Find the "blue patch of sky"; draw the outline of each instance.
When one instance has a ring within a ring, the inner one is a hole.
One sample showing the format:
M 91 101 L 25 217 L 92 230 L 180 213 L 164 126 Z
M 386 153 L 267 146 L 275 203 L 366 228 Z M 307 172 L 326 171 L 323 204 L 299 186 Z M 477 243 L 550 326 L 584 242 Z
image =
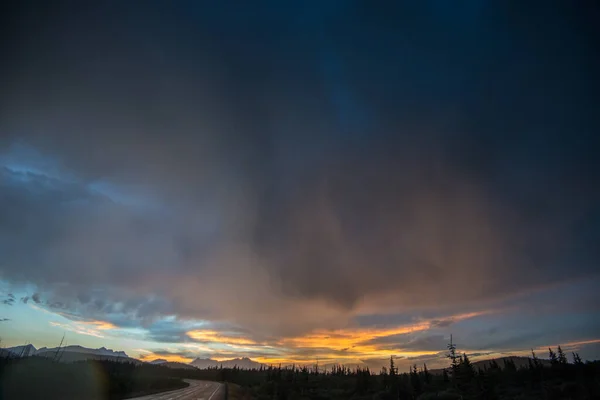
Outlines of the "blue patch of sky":
M 137 207 L 142 209 L 158 211 L 164 207 L 159 202 L 146 195 L 139 194 L 135 190 L 115 184 L 105 180 L 97 180 L 86 185 L 93 193 L 97 193 L 107 197 L 114 202 L 123 205 Z
M 597 314 L 578 312 L 537 313 L 533 314 L 518 309 L 503 313 L 487 315 L 460 321 L 446 328 L 439 329 L 447 333 L 453 332 L 458 344 L 468 345 L 469 349 L 485 349 L 496 343 L 503 343 L 515 350 L 526 350 L 530 347 L 544 346 L 583 340 L 588 340 L 600 337 L 600 323 Z M 523 339 L 516 340 L 516 338 L 528 337 L 527 341 Z
M 461 26 L 479 21 L 483 12 L 488 4 L 488 1 L 484 0 L 470 0 L 459 2 L 449 2 L 445 0 L 428 0 L 423 3 L 431 14 L 452 22 Z
M 182 10 L 187 15 L 191 15 L 196 19 L 205 23 L 212 27 L 216 25 L 221 29 L 235 32 L 240 29 L 244 29 L 250 25 L 258 25 L 272 27 L 291 27 L 304 30 L 317 27 L 348 9 L 356 1 L 348 0 L 331 0 L 326 2 L 318 1 L 294 0 L 286 1 L 271 0 L 263 2 L 241 2 L 233 9 L 223 3 L 215 2 L 208 7 L 204 5 L 200 6 L 198 2 L 192 1 L 188 2 Z M 228 21 L 224 25 L 223 21 Z
M 16 298 L 13 305 L 0 305 L 0 317 L 8 319 L 1 324 L 1 346 L 6 347 L 12 347 L 30 343 L 37 348 L 58 346 L 64 335 L 66 345 L 79 345 L 90 348 L 108 347 L 117 350 L 124 350 L 128 355 L 137 357 L 141 354 L 137 349 L 143 349 L 150 350 L 163 348 L 165 344 L 147 339 L 150 329 L 163 325 L 168 325 L 186 330 L 195 329 L 209 325 L 209 321 L 180 321 L 174 316 L 167 317 L 155 323 L 154 327 L 146 328 L 139 326 L 118 327 L 110 330 L 95 330 L 100 336 L 79 333 L 75 331 L 81 321 L 70 319 L 49 309 L 43 304 L 37 304 L 30 298 L 27 303 L 20 300 L 38 291 L 35 285 L 16 285 L 0 280 L 0 296 L 5 297 L 10 293 Z M 94 329 L 94 325 L 80 325 L 85 328 Z M 216 344 L 215 350 L 224 348 Z
M 80 185 L 82 189 L 87 191 L 92 195 L 99 195 L 119 204 L 134 207 L 142 211 L 161 212 L 167 212 L 167 207 L 159 202 L 145 191 L 138 188 L 116 184 L 107 180 L 97 180 L 90 182 L 86 182 L 74 172 L 68 170 L 55 158 L 42 154 L 34 148 L 20 143 L 12 143 L 6 151 L 0 154 L 0 166 L 8 170 L 13 183 L 26 185 L 35 181 L 39 181 L 38 177 L 49 178 L 59 184 L 69 184 Z M 82 198 L 72 201 L 73 205 L 80 204 L 87 204 L 86 199 Z
M 70 172 L 65 171 L 58 160 L 43 155 L 34 148 L 20 143 L 13 143 L 8 147 L 7 151 L 0 153 L 0 166 L 6 167 L 13 172 L 22 174 L 24 180 L 28 174 L 40 175 L 66 182 L 76 182 L 76 175 Z

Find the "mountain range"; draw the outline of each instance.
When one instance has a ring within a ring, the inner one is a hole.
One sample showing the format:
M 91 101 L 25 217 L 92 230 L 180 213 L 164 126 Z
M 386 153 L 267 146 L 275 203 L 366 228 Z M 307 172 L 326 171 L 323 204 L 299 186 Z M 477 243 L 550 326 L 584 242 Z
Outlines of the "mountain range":
M 259 369 L 263 364 L 254 361 L 246 357 L 241 358 L 237 358 L 226 360 L 219 361 L 208 358 L 203 359 L 197 358 L 189 364 L 197 368 L 202 369 L 213 368 L 221 366 L 225 368 L 232 368 L 236 366 L 241 369 Z
M 72 362 L 86 360 L 107 360 L 129 362 L 140 364 L 142 361 L 128 356 L 124 351 L 116 351 L 102 347 L 98 349 L 92 349 L 77 345 L 73 345 L 53 348 L 44 347 L 37 349 L 31 344 L 0 349 L 0 357 L 19 357 L 38 356 L 52 358 L 65 362 Z M 161 365 L 171 368 L 180 368 L 184 369 L 195 368 L 202 369 L 213 368 L 221 366 L 225 368 L 231 368 L 235 366 L 242 369 L 247 369 L 260 368 L 262 364 L 245 357 L 221 361 L 197 358 L 188 364 L 177 362 L 169 362 L 164 359 L 156 359 L 149 362 L 150 364 Z
M 6 348 L 0 348 L 0 357 L 21 357 L 36 356 L 54 358 L 62 362 L 71 362 L 87 360 L 106 360 L 144 364 L 140 360 L 130 357 L 124 351 L 116 351 L 102 347 L 98 349 L 93 349 L 75 345 L 52 348 L 43 347 L 38 350 L 31 344 Z M 156 359 L 146 363 L 178 369 L 188 369 L 195 368 L 202 369 L 224 367 L 222 368 L 258 369 L 264 365 L 249 358 L 245 357 L 219 361 L 208 358 L 197 358 L 188 364 L 179 362 L 171 362 L 164 359 Z M 502 369 L 505 361 L 512 361 L 517 368 L 526 367 L 530 361 L 527 357 L 506 356 L 495 360 Z M 493 360 L 482 360 L 473 363 L 474 369 L 482 369 L 489 368 Z M 334 364 L 322 365 L 322 370 L 331 370 Z M 434 374 L 441 374 L 444 369 L 434 369 L 429 371 Z M 538 360 L 544 365 L 550 364 L 548 360 Z
M 151 364 L 158 365 L 162 364 L 167 363 L 167 360 L 163 359 L 155 359 L 155 360 L 148 362 Z
M 78 345 L 74 345 L 52 348 L 43 347 L 37 350 L 31 343 L 26 345 L 0 349 L 0 356 L 5 357 L 19 357 L 36 356 L 52 358 L 65 362 L 72 362 L 86 360 L 90 359 L 119 361 L 136 363 L 136 365 L 142 361 L 129 357 L 124 351 L 116 351 L 102 347 L 98 349 L 92 349 L 83 347 Z

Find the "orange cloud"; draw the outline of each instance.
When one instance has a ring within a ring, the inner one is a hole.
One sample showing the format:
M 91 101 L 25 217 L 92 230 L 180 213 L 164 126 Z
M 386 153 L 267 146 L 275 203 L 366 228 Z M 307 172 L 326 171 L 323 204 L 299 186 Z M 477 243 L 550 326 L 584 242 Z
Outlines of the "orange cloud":
M 295 355 L 284 357 L 264 357 L 266 356 L 253 357 L 254 360 L 268 365 L 282 364 L 286 365 L 290 364 L 307 365 L 316 363 L 317 361 L 322 364 L 329 363 L 358 364 L 362 364 L 362 359 L 376 358 L 381 359 L 389 359 L 390 356 L 395 356 L 412 357 L 428 355 L 436 355 L 439 351 L 408 351 L 386 350 L 380 350 L 374 349 L 365 353 L 362 348 L 357 351 L 353 351 L 346 354 L 322 352 L 317 355 L 311 355 L 305 356 L 299 355 Z
M 427 330 L 431 327 L 429 323 L 420 323 L 411 325 L 399 327 L 394 329 L 378 330 L 369 329 L 367 330 L 351 330 L 321 331 L 305 336 L 281 340 L 278 344 L 288 347 L 317 348 L 321 348 L 342 351 L 349 350 L 353 353 L 360 353 L 372 355 L 381 355 L 382 351 L 386 356 L 389 352 L 378 350 L 375 345 L 364 345 L 364 343 L 376 338 L 400 334 L 404 334 Z
M 493 311 L 481 311 L 450 316 L 443 318 L 421 320 L 413 323 L 385 329 L 363 328 L 332 330 L 318 330 L 306 335 L 281 339 L 275 343 L 276 348 L 285 349 L 286 356 L 257 357 L 256 360 L 267 364 L 288 364 L 292 363 L 301 364 L 314 363 L 318 357 L 323 363 L 342 362 L 347 364 L 360 363 L 360 359 L 373 358 L 388 358 L 392 356 L 412 357 L 438 354 L 443 348 L 433 351 L 406 349 L 400 347 L 392 348 L 375 343 L 371 343 L 374 339 L 397 335 L 407 334 L 426 331 L 440 325 L 440 321 L 456 322 L 491 313 Z M 306 355 L 302 355 L 302 350 L 313 349 L 308 351 Z
M 482 311 L 456 315 L 441 319 L 437 319 L 425 320 L 407 325 L 402 325 L 394 328 L 380 329 L 369 328 L 328 331 L 320 331 L 304 336 L 286 339 L 281 340 L 278 344 L 287 346 L 311 348 L 327 348 L 335 350 L 340 350 L 351 349 L 355 352 L 372 353 L 389 355 L 389 351 L 378 350 L 375 345 L 364 345 L 364 343 L 374 339 L 383 337 L 425 331 L 431 329 L 434 325 L 440 321 L 448 320 L 455 322 L 479 316 L 490 313 L 490 311 Z M 395 351 L 390 354 L 397 354 L 399 351 Z M 427 352 L 421 352 L 418 354 L 427 354 Z
M 591 339 L 593 340 L 581 341 L 565 343 L 564 347 L 577 347 L 585 345 L 590 344 L 600 343 L 600 339 Z
M 104 331 L 110 330 L 118 328 L 110 322 L 102 321 L 97 321 L 74 321 L 66 323 L 62 323 L 53 321 L 49 322 L 50 325 L 56 327 L 61 328 L 65 330 L 84 335 L 92 336 L 100 338 L 105 338 Z
M 540 346 L 533 350 L 537 352 L 541 352 L 543 353 L 548 351 L 548 348 L 555 348 L 559 346 L 564 350 L 571 351 L 575 350 L 582 346 L 590 344 L 600 343 L 600 339 L 590 339 L 592 340 L 577 341 L 560 344 L 553 344 L 544 346 Z M 527 351 L 524 350 L 523 353 L 531 354 L 531 350 Z
M 259 342 L 253 339 L 225 332 L 197 329 L 186 332 L 187 336 L 200 343 L 186 343 L 183 347 L 189 347 L 214 356 L 210 357 L 218 361 L 233 358 L 240 355 L 238 349 L 245 349 L 249 351 L 248 355 L 257 361 L 266 364 L 294 364 L 305 365 L 312 364 L 318 359 L 323 363 L 330 363 L 341 362 L 347 364 L 360 363 L 363 358 L 384 359 L 394 356 L 412 357 L 438 354 L 443 348 L 429 351 L 390 346 L 371 342 L 375 339 L 391 336 L 422 332 L 438 327 L 441 322 L 456 322 L 490 313 L 492 311 L 481 311 L 449 316 L 444 318 L 426 319 L 390 328 L 352 328 L 333 330 L 316 330 L 308 334 L 300 336 L 283 338 L 275 341 Z M 192 360 L 178 355 L 166 355 L 150 353 L 142 355 L 141 359 L 149 361 L 158 358 L 162 358 L 172 361 L 187 362 Z M 230 352 L 213 348 L 213 344 L 222 344 L 237 348 L 228 358 Z
M 117 329 L 115 325 L 111 323 L 106 321 L 102 321 L 98 320 L 99 321 L 95 321 L 81 322 L 80 323 L 87 326 L 91 326 L 94 329 L 102 330 L 106 330 Z
M 257 343 L 250 339 L 242 337 L 236 336 L 225 335 L 221 333 L 216 331 L 206 330 L 192 330 L 185 333 L 190 337 L 195 340 L 205 342 L 209 342 L 234 345 L 256 345 Z

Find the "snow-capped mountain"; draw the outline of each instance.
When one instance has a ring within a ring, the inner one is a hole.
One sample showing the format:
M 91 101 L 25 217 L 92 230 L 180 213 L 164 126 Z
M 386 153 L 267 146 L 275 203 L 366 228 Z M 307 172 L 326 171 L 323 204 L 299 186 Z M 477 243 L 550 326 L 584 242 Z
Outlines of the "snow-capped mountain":
M 24 345 L 18 346 L 2 349 L 0 349 L 0 356 L 4 354 L 8 356 L 17 357 L 24 357 L 34 355 L 37 351 L 35 347 L 31 344 Z
M 141 361 L 130 357 L 123 351 L 117 351 L 103 347 L 96 349 L 88 348 L 78 345 L 73 345 L 50 348 L 44 347 L 37 349 L 31 344 L 0 349 L 0 357 L 20 357 L 37 356 L 50 358 L 65 362 L 70 362 L 86 360 L 108 360 L 125 362 L 142 363 Z M 236 367 L 242 369 L 259 369 L 262 365 L 261 363 L 254 361 L 246 357 L 219 361 L 208 358 L 197 358 L 188 364 L 169 362 L 164 359 L 155 359 L 148 364 L 161 365 L 173 368 L 184 368 L 186 367 L 202 369 L 221 367 L 230 368 Z
M 81 353 L 99 356 L 122 357 L 129 358 L 127 354 L 123 351 L 113 351 L 112 349 L 108 349 L 104 347 L 97 349 L 86 348 L 78 345 L 71 345 L 67 346 L 61 347 L 59 352 L 64 352 Z M 59 348 L 48 348 L 44 347 L 39 349 L 35 353 L 35 355 L 41 355 L 48 352 L 56 353 L 59 349 Z
M 107 360 L 138 363 L 142 361 L 129 357 L 124 351 L 116 351 L 102 347 L 98 349 L 92 349 L 77 345 L 51 348 L 43 347 L 37 350 L 33 345 L 29 344 L 28 345 L 18 346 L 2 349 L 0 349 L 0 357 L 22 357 L 35 356 L 51 358 L 66 362 L 70 362 L 86 360 Z

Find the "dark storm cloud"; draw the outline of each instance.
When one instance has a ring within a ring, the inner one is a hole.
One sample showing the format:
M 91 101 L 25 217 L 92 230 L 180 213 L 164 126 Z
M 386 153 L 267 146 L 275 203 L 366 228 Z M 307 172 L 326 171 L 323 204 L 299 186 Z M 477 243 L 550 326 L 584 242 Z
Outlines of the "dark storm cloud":
M 153 341 L 157 342 L 174 343 L 182 343 L 190 341 L 186 334 L 185 335 L 185 330 L 179 329 L 174 329 L 170 331 L 164 331 L 156 332 L 152 331 L 148 336 L 147 334 L 147 339 Z
M 153 355 L 157 357 L 154 358 L 165 357 L 174 356 L 178 356 L 188 358 L 194 358 L 198 357 L 198 353 L 197 352 L 189 351 L 171 351 L 163 349 L 159 349 L 152 352 Z
M 113 282 L 117 278 L 122 281 L 134 279 L 138 271 L 130 269 L 133 263 L 148 264 L 148 258 L 159 262 L 165 253 L 166 243 L 154 254 L 148 252 L 152 248 L 147 246 L 153 241 L 164 241 L 160 233 L 156 233 L 156 226 L 152 227 L 153 218 L 145 218 L 144 230 L 136 229 L 136 223 L 140 218 L 125 208 L 87 190 L 81 185 L 63 183 L 57 180 L 29 173 L 26 182 L 21 182 L 18 175 L 5 168 L 0 185 L 3 195 L 0 206 L 12 212 L 6 215 L 0 230 L 2 237 L 2 251 L 7 274 L 26 279 L 35 276 L 43 282 L 62 282 L 67 276 L 70 283 L 91 282 L 103 283 L 103 278 Z M 144 246 L 136 257 L 137 261 L 124 259 L 125 251 L 131 256 L 136 252 L 135 241 Z M 112 257 L 108 249 L 122 253 L 120 257 Z M 27 251 L 34 242 L 37 251 Z M 93 263 L 101 263 L 105 267 L 93 267 Z M 62 261 L 57 265 L 57 258 Z M 80 268 L 85 264 L 88 268 Z
M 202 327 L 197 324 L 186 324 L 186 321 L 168 320 L 158 320 L 146 327 L 147 330 L 146 339 L 157 342 L 174 343 L 195 342 L 187 334 L 187 332 L 195 328 Z
M 354 318 L 354 320 L 358 326 L 369 326 L 382 328 L 386 327 L 402 325 L 407 324 L 414 321 L 414 315 L 400 314 L 395 315 L 385 314 L 369 314 L 367 315 L 359 315 Z
M 592 73 L 600 67 L 592 38 L 593 14 L 570 4 L 538 10 L 524 4 L 518 12 L 503 2 L 449 10 L 427 0 L 417 4 L 390 3 L 379 9 L 360 2 L 283 6 L 272 3 L 229 7 L 192 2 L 105 3 L 90 7 L 74 2 L 13 6 L 2 76 L 0 152 L 4 155 L 0 185 L 0 269 L 2 280 L 36 283 L 54 296 L 53 304 L 87 314 L 120 313 L 148 320 L 163 315 L 232 320 L 244 326 L 287 333 L 322 326 L 341 326 L 356 307 L 462 305 L 527 291 L 533 286 L 597 273 L 599 212 L 598 119 L 593 116 L 598 87 Z M 73 288 L 56 289 L 65 282 Z
M 451 319 L 441 320 L 436 320 L 432 321 L 432 326 L 440 328 L 443 327 L 447 327 L 453 324 L 454 322 L 454 320 L 450 318 Z
M 15 298 L 13 294 L 12 293 L 8 293 L 6 297 L 2 302 L 5 305 L 12 306 L 15 302 Z
M 417 336 L 410 334 L 399 334 L 375 338 L 364 342 L 365 345 L 376 345 L 382 349 L 398 349 L 404 351 L 431 351 L 442 350 L 447 346 L 448 338 L 441 334 L 421 336 Z
M 122 328 L 142 327 L 148 331 L 148 336 L 157 341 L 169 341 L 160 339 L 175 336 L 182 337 L 184 333 L 185 321 L 163 321 L 163 317 L 174 315 L 177 310 L 173 302 L 157 296 L 153 294 L 143 293 L 141 289 L 134 285 L 129 286 L 130 290 L 124 291 L 127 287 L 115 285 L 115 287 L 108 290 L 97 289 L 88 293 L 89 301 L 81 302 L 75 288 L 55 285 L 47 285 L 48 292 L 39 303 L 66 318 L 74 320 L 102 320 Z M 110 299 L 110 302 L 103 299 Z

